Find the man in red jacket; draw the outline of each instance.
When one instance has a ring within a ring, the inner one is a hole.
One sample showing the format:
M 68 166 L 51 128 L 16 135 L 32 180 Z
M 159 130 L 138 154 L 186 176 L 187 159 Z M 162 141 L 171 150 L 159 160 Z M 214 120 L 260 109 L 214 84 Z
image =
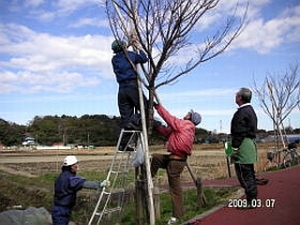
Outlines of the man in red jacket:
M 153 178 L 155 176 L 159 168 L 167 169 L 166 170 L 168 177 L 169 186 L 169 190 L 172 200 L 173 210 L 172 208 L 173 214 L 167 224 L 174 224 L 178 222 L 178 218 L 180 218 L 184 215 L 183 208 L 182 193 L 182 189 L 180 181 L 180 176 L 186 164 L 187 156 L 191 155 L 192 148 L 195 136 L 195 128 L 201 121 L 201 117 L 199 113 L 192 111 L 194 110 L 189 111 L 183 119 L 180 119 L 173 116 L 161 105 L 154 105 L 157 112 L 167 124 L 167 127 L 161 126 L 157 126 L 155 129 L 164 136 L 168 139 L 166 147 L 168 152 L 171 154 L 153 154 L 151 162 L 151 174 Z

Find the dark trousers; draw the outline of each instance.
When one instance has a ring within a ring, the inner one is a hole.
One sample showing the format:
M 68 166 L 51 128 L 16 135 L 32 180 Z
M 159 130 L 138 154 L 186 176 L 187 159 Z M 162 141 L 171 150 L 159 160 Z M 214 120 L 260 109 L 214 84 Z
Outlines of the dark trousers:
M 138 87 L 136 82 L 132 82 L 126 86 L 119 86 L 118 99 L 118 105 L 121 118 L 120 125 L 120 130 L 127 127 L 128 123 L 132 122 L 137 125 L 139 124 L 141 119 L 140 114 L 135 114 L 135 111 L 140 111 L 140 107 L 139 94 Z M 130 138 L 131 134 L 125 132 L 122 138 L 120 146 L 120 150 L 123 150 L 127 144 Z M 143 93 L 144 107 L 145 105 L 145 112 L 147 112 L 148 106 L 148 102 L 146 98 Z
M 59 206 L 53 206 L 52 209 L 52 213 L 51 211 L 52 217 L 52 224 L 55 225 L 68 225 L 69 221 L 70 221 L 71 213 L 71 209 L 67 207 Z
M 118 98 L 118 105 L 121 118 L 121 122 L 120 126 L 121 128 L 125 128 L 129 122 L 136 122 L 137 118 L 134 113 L 135 113 L 135 109 L 136 110 L 140 111 L 140 107 L 139 94 L 137 85 L 130 85 L 132 86 L 119 87 Z M 145 109 L 149 108 L 148 107 L 148 102 L 145 96 L 143 94 Z
M 173 216 L 177 218 L 181 218 L 184 214 L 183 208 L 182 189 L 180 179 L 180 175 L 186 165 L 186 161 L 177 160 L 173 159 L 169 159 L 169 155 L 158 154 L 154 154 L 152 155 L 151 166 L 151 174 L 153 178 L 156 174 L 159 168 L 161 168 L 166 169 L 167 175 L 168 176 L 169 188 L 170 196 L 171 194 Z
M 241 186 L 244 188 L 247 200 L 250 203 L 253 199 L 257 199 L 257 187 L 256 183 L 255 176 L 254 164 L 242 164 L 236 163 L 234 164 L 237 177 Z

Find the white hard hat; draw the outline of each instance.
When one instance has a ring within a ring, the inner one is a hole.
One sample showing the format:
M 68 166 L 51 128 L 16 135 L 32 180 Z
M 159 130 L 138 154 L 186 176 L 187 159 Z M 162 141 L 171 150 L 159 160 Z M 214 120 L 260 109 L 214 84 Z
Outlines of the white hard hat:
M 69 155 L 71 156 L 66 156 L 63 162 L 63 166 L 69 166 L 74 164 L 78 162 L 77 158 L 75 157 L 77 156 Z

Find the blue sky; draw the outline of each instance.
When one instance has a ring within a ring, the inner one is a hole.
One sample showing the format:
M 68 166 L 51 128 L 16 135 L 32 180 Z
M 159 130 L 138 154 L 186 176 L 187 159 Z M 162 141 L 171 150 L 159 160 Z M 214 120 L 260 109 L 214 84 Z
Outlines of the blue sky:
M 81 116 L 85 114 L 102 114 L 119 116 L 116 97 L 118 88 L 112 69 L 111 62 L 112 52 L 110 48 L 111 43 L 114 39 L 108 25 L 102 5 L 101 0 L 55 0 L 51 1 L 37 0 L 0 0 L 0 118 L 8 121 L 26 125 L 36 116 L 57 115 Z M 251 0 L 248 13 L 250 21 L 245 30 L 226 52 L 214 59 L 201 65 L 195 70 L 172 85 L 163 86 L 158 90 L 158 94 L 164 106 L 175 116 L 183 117 L 189 109 L 193 109 L 201 113 L 203 120 L 199 127 L 212 131 L 220 132 L 229 132 L 231 118 L 237 107 L 234 101 L 234 95 L 240 87 L 254 87 L 253 79 L 260 85 L 268 73 L 283 74 L 291 64 L 300 63 L 300 0 Z M 254 96 L 253 105 L 258 115 L 260 129 L 272 129 L 272 122 L 263 112 Z M 286 124 L 290 123 L 293 128 L 300 128 L 299 111 L 298 107 L 289 117 Z M 221 4 L 234 5 L 237 1 L 221 0 Z M 215 23 L 212 15 L 210 23 Z M 223 13 L 220 6 L 219 13 Z

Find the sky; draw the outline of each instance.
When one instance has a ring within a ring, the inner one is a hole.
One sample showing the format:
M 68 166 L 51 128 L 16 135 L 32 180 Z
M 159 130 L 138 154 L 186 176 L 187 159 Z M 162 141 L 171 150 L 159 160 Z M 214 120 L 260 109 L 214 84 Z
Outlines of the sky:
M 104 114 L 110 116 L 119 116 L 117 101 L 118 86 L 111 65 L 112 52 L 111 43 L 114 39 L 107 20 L 102 0 L 0 0 L 0 118 L 17 124 L 28 125 L 36 116 L 57 115 L 80 116 L 85 115 Z M 249 23 L 242 33 L 223 54 L 201 65 L 187 75 L 182 77 L 173 84 L 163 86 L 156 91 L 163 105 L 172 115 L 182 118 L 191 108 L 200 113 L 202 117 L 202 122 L 198 127 L 215 132 L 230 132 L 230 121 L 237 108 L 235 101 L 235 94 L 240 87 L 254 87 L 254 81 L 260 85 L 268 74 L 274 74 L 281 76 L 292 65 L 300 63 L 300 0 L 295 0 L 249 0 L 248 17 Z M 272 120 L 263 112 L 254 94 L 252 104 L 257 113 L 259 129 L 272 130 Z M 300 128 L 299 107 L 290 114 L 285 126 L 290 125 L 294 128 Z M 221 6 L 218 12 L 226 18 L 225 5 L 235 5 L 237 1 L 221 0 Z M 212 26 L 220 17 L 211 16 L 207 19 Z M 240 0 L 243 4 L 246 0 Z

